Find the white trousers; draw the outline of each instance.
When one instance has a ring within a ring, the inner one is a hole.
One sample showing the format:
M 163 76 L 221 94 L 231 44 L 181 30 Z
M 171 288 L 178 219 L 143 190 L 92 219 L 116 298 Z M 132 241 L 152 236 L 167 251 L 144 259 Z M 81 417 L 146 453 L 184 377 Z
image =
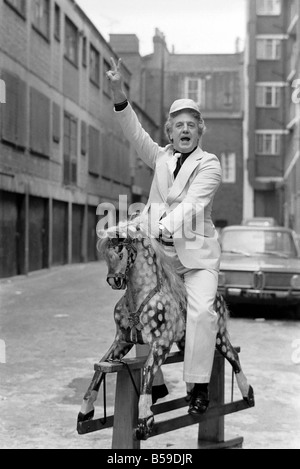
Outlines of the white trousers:
M 184 278 L 187 291 L 188 302 L 187 307 L 186 341 L 185 345 L 184 366 L 183 378 L 186 383 L 209 383 L 211 375 L 215 351 L 217 328 L 217 314 L 214 310 L 214 304 L 218 283 L 218 274 L 216 271 L 202 270 L 191 270 L 184 273 Z

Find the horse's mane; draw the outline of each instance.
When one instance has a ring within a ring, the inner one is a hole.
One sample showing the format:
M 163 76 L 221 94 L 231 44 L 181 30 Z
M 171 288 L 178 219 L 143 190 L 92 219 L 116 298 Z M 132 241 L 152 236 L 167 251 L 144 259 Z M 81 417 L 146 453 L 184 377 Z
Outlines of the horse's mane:
M 174 298 L 178 304 L 181 304 L 185 309 L 186 305 L 186 291 L 183 279 L 177 274 L 172 261 L 165 253 L 163 248 L 157 240 L 147 234 L 139 227 L 140 236 L 149 240 L 154 253 L 156 257 L 156 263 L 161 275 L 165 279 L 169 286 Z M 130 228 L 136 229 L 139 225 L 134 221 L 121 222 L 115 227 L 113 227 L 106 231 L 106 234 L 98 240 L 97 248 L 101 256 L 104 256 L 110 236 L 107 236 L 108 231 L 112 233 L 119 233 L 121 238 L 123 230 L 129 238 L 134 239 L 134 236 L 130 235 Z
M 183 279 L 177 274 L 172 261 L 165 253 L 163 248 L 157 240 L 153 238 L 149 238 L 151 245 L 156 256 L 158 266 L 161 270 L 161 274 L 164 276 L 177 303 L 182 305 L 185 309 L 186 305 L 186 290 Z

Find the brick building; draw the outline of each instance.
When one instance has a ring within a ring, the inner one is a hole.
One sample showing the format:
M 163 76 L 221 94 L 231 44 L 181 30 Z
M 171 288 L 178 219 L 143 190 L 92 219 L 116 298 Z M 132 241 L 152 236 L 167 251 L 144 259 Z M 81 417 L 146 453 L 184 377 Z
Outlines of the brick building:
M 295 80 L 299 71 L 299 6 L 300 0 L 248 0 L 248 32 L 245 63 L 246 86 L 245 109 L 245 131 L 244 135 L 246 167 L 244 209 L 246 216 L 273 216 L 279 223 L 290 226 L 300 232 L 300 208 L 299 189 L 300 173 L 299 150 L 299 104 L 295 100 Z
M 110 56 L 117 57 L 114 51 L 75 2 L 71 0 L 0 0 L 0 75 L 1 92 L 0 117 L 0 277 L 22 274 L 50 266 L 96 259 L 96 207 L 105 201 L 117 207 L 120 194 L 128 196 L 128 202 L 132 200 L 132 187 L 136 188 L 135 200 L 145 200 L 149 186 L 149 170 L 132 160 L 128 143 L 123 137 L 113 116 L 113 104 L 105 73 L 110 67 Z M 136 107 L 149 131 L 155 133 L 156 127 L 137 103 Z M 123 65 L 126 89 L 130 96 L 131 72 Z M 133 184 L 136 172 L 138 184 Z
M 152 175 L 123 136 L 113 115 L 113 104 L 105 73 L 110 67 L 109 58 L 122 56 L 126 90 L 143 126 L 156 141 L 165 146 L 164 125 L 170 105 L 177 97 L 189 97 L 200 103 L 208 130 L 203 139 L 203 148 L 218 155 L 223 168 L 223 183 L 215 199 L 213 218 L 217 226 L 240 223 L 243 217 L 243 184 L 244 170 L 243 147 L 243 53 L 203 55 L 177 54 L 168 50 L 164 36 L 159 30 L 155 31 L 152 54 L 142 57 L 139 52 L 139 40 L 134 34 L 111 35 L 109 45 L 74 0 L 0 0 L 0 259 L 0 277 L 22 274 L 46 267 L 96 259 L 96 208 L 101 203 L 113 204 L 117 209 L 120 195 L 126 195 L 129 202 L 146 202 Z
M 164 126 L 171 103 L 176 99 L 183 97 L 191 98 L 198 102 L 202 110 L 207 127 L 207 131 L 203 139 L 203 148 L 208 151 L 217 154 L 221 161 L 223 169 L 223 183 L 215 198 L 213 218 L 217 226 L 240 223 L 243 217 L 243 60 L 243 54 L 239 52 L 235 54 L 178 54 L 168 51 L 164 35 L 157 28 L 153 41 L 153 53 L 142 58 L 139 52 L 139 44 L 138 39 L 135 35 L 115 34 L 110 35 L 110 43 L 112 47 L 123 59 L 125 64 L 132 72 L 132 88 L 135 98 L 151 117 L 160 130 L 158 140 L 161 145 L 168 144 L 164 132 Z

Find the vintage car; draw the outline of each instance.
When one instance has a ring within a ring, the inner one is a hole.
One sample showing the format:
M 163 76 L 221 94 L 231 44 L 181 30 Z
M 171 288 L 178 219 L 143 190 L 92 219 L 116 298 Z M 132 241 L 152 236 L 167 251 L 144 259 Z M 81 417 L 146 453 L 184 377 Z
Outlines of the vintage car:
M 295 234 L 292 230 L 283 227 L 241 226 L 228 226 L 221 231 L 220 240 L 222 250 L 219 280 L 219 291 L 229 303 L 246 303 L 269 304 L 281 306 L 292 306 L 298 317 L 300 313 L 300 253 Z

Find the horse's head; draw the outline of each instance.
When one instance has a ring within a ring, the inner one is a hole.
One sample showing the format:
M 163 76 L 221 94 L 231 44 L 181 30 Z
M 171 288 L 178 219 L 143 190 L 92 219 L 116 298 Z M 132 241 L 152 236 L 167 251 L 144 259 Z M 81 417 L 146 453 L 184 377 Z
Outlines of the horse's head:
M 106 230 L 100 234 L 98 232 L 98 237 L 101 239 L 100 244 L 100 251 L 102 252 L 108 267 L 107 282 L 114 290 L 125 290 L 127 285 L 128 278 L 128 274 L 136 258 L 137 252 L 136 246 L 137 236 L 133 234 L 138 232 L 134 229 L 123 228 L 121 224 L 117 226 Z

